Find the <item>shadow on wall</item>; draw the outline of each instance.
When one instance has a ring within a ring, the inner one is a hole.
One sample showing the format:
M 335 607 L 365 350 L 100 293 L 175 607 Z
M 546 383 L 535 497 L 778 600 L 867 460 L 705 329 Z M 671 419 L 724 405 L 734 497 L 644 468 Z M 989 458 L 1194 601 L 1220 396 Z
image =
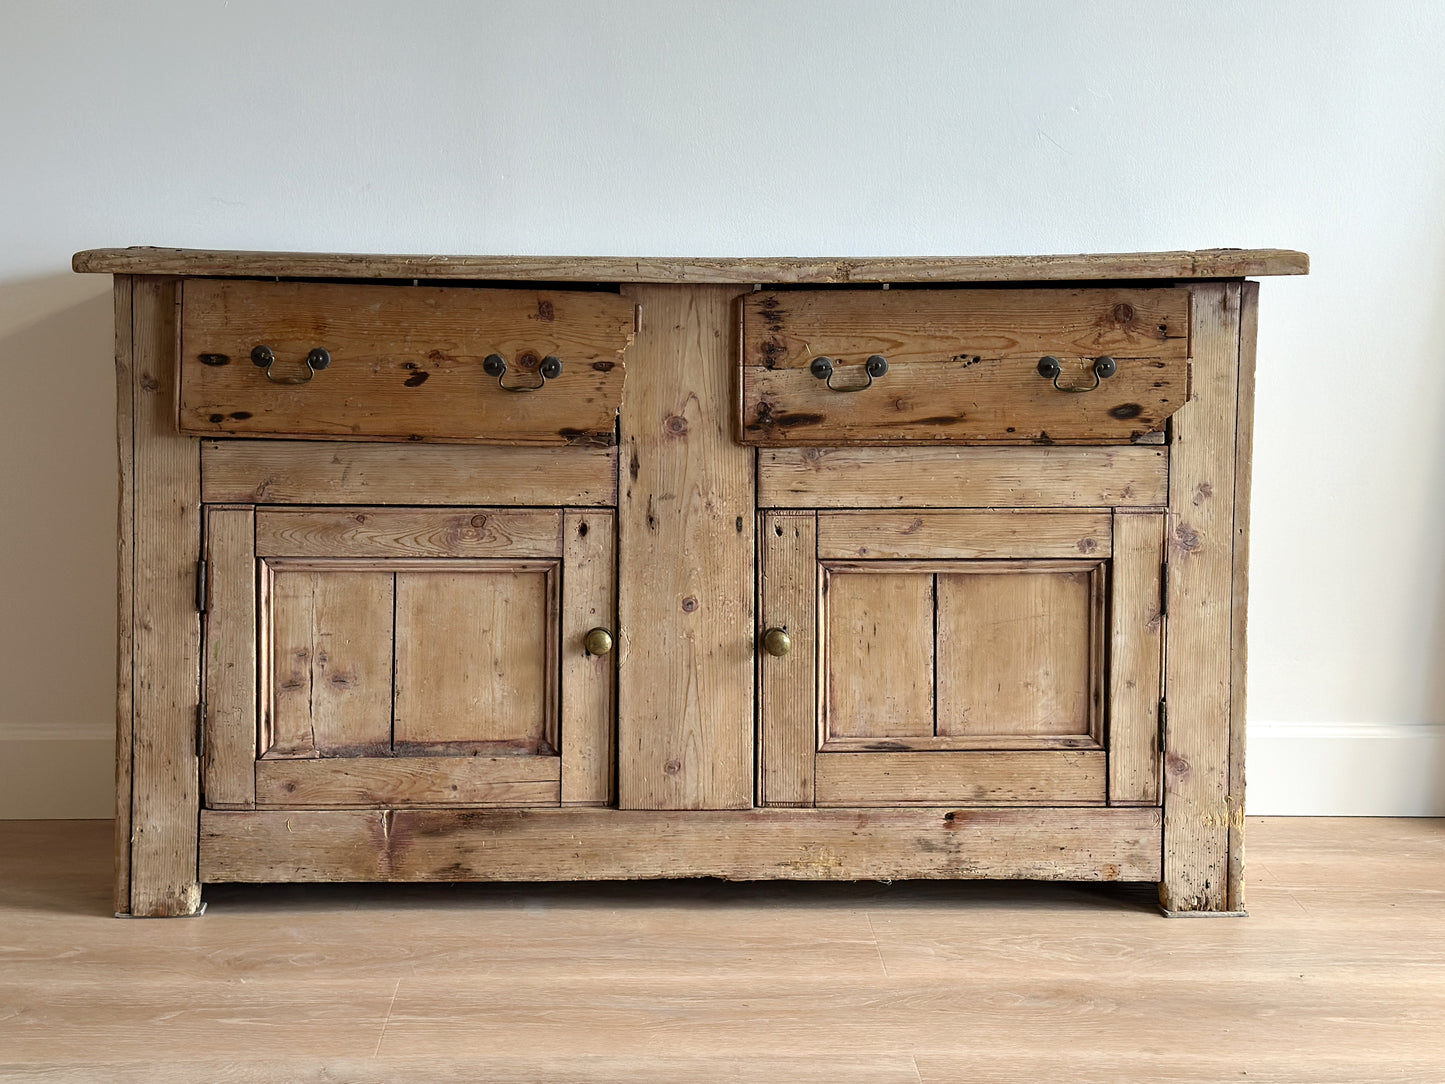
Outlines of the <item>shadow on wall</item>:
M 0 790 L 65 795 L 77 812 L 47 812 L 33 815 L 88 815 L 82 811 L 111 807 L 111 795 L 76 794 L 76 778 L 65 773 L 65 742 L 112 742 L 114 719 L 116 491 L 112 309 L 109 278 L 68 274 L 0 283 L 0 563 Z

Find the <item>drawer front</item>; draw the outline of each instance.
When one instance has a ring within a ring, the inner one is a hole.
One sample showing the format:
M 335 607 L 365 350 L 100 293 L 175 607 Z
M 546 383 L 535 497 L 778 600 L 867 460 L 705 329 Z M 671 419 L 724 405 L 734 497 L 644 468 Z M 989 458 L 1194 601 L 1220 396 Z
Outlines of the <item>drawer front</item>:
M 1184 289 L 1104 289 L 791 291 L 755 293 L 742 302 L 742 440 L 746 444 L 767 446 L 938 443 L 1126 444 L 1157 430 L 1187 400 L 1189 299 Z
M 614 294 L 592 292 L 265 282 L 197 279 L 185 281 L 181 289 L 179 428 L 188 434 L 396 440 L 422 440 L 541 445 L 613 443 L 624 373 L 624 352 L 633 335 L 634 304 Z M 560 372 L 552 373 L 548 358 L 560 361 Z

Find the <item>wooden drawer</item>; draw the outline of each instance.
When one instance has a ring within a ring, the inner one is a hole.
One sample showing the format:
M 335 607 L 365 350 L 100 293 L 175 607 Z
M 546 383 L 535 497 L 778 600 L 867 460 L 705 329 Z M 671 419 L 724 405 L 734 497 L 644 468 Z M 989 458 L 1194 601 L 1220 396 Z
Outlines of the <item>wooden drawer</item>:
M 1189 296 L 1185 289 L 996 289 L 779 291 L 754 293 L 744 300 L 742 318 L 742 443 L 761 446 L 938 443 L 1126 444 L 1157 430 L 1187 400 Z M 1043 358 L 1057 359 L 1057 376 L 1040 372 Z
M 532 444 L 613 443 L 624 373 L 623 355 L 635 328 L 635 306 L 618 295 L 600 292 L 268 282 L 200 279 L 184 281 L 179 292 L 179 428 L 188 434 Z M 560 360 L 561 372 L 545 380 L 548 358 Z M 501 357 L 506 370 L 497 375 L 491 356 Z M 257 357 L 276 359 L 270 367 L 253 363 Z

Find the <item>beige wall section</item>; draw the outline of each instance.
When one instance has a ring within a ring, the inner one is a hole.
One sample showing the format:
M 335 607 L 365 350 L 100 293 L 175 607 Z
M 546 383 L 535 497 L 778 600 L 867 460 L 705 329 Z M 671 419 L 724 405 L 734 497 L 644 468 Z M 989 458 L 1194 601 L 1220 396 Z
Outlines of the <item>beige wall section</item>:
M 46 739 L 7 737 L 0 740 L 0 820 L 31 819 L 110 819 L 114 814 L 114 740 L 109 734 L 99 737 L 81 736 Z

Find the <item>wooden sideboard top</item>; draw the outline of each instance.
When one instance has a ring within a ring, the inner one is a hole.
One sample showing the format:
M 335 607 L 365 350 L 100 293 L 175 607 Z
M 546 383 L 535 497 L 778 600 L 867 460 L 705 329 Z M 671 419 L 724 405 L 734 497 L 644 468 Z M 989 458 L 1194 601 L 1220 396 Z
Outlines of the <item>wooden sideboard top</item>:
M 1308 274 L 1308 254 L 1284 249 L 1212 249 L 1168 252 L 1026 256 L 806 258 L 584 257 L 347 254 L 234 251 L 143 247 L 88 249 L 73 256 L 73 270 L 84 273 L 316 278 L 392 278 L 664 283 L 789 283 L 812 284 L 863 283 L 1213 279 Z

